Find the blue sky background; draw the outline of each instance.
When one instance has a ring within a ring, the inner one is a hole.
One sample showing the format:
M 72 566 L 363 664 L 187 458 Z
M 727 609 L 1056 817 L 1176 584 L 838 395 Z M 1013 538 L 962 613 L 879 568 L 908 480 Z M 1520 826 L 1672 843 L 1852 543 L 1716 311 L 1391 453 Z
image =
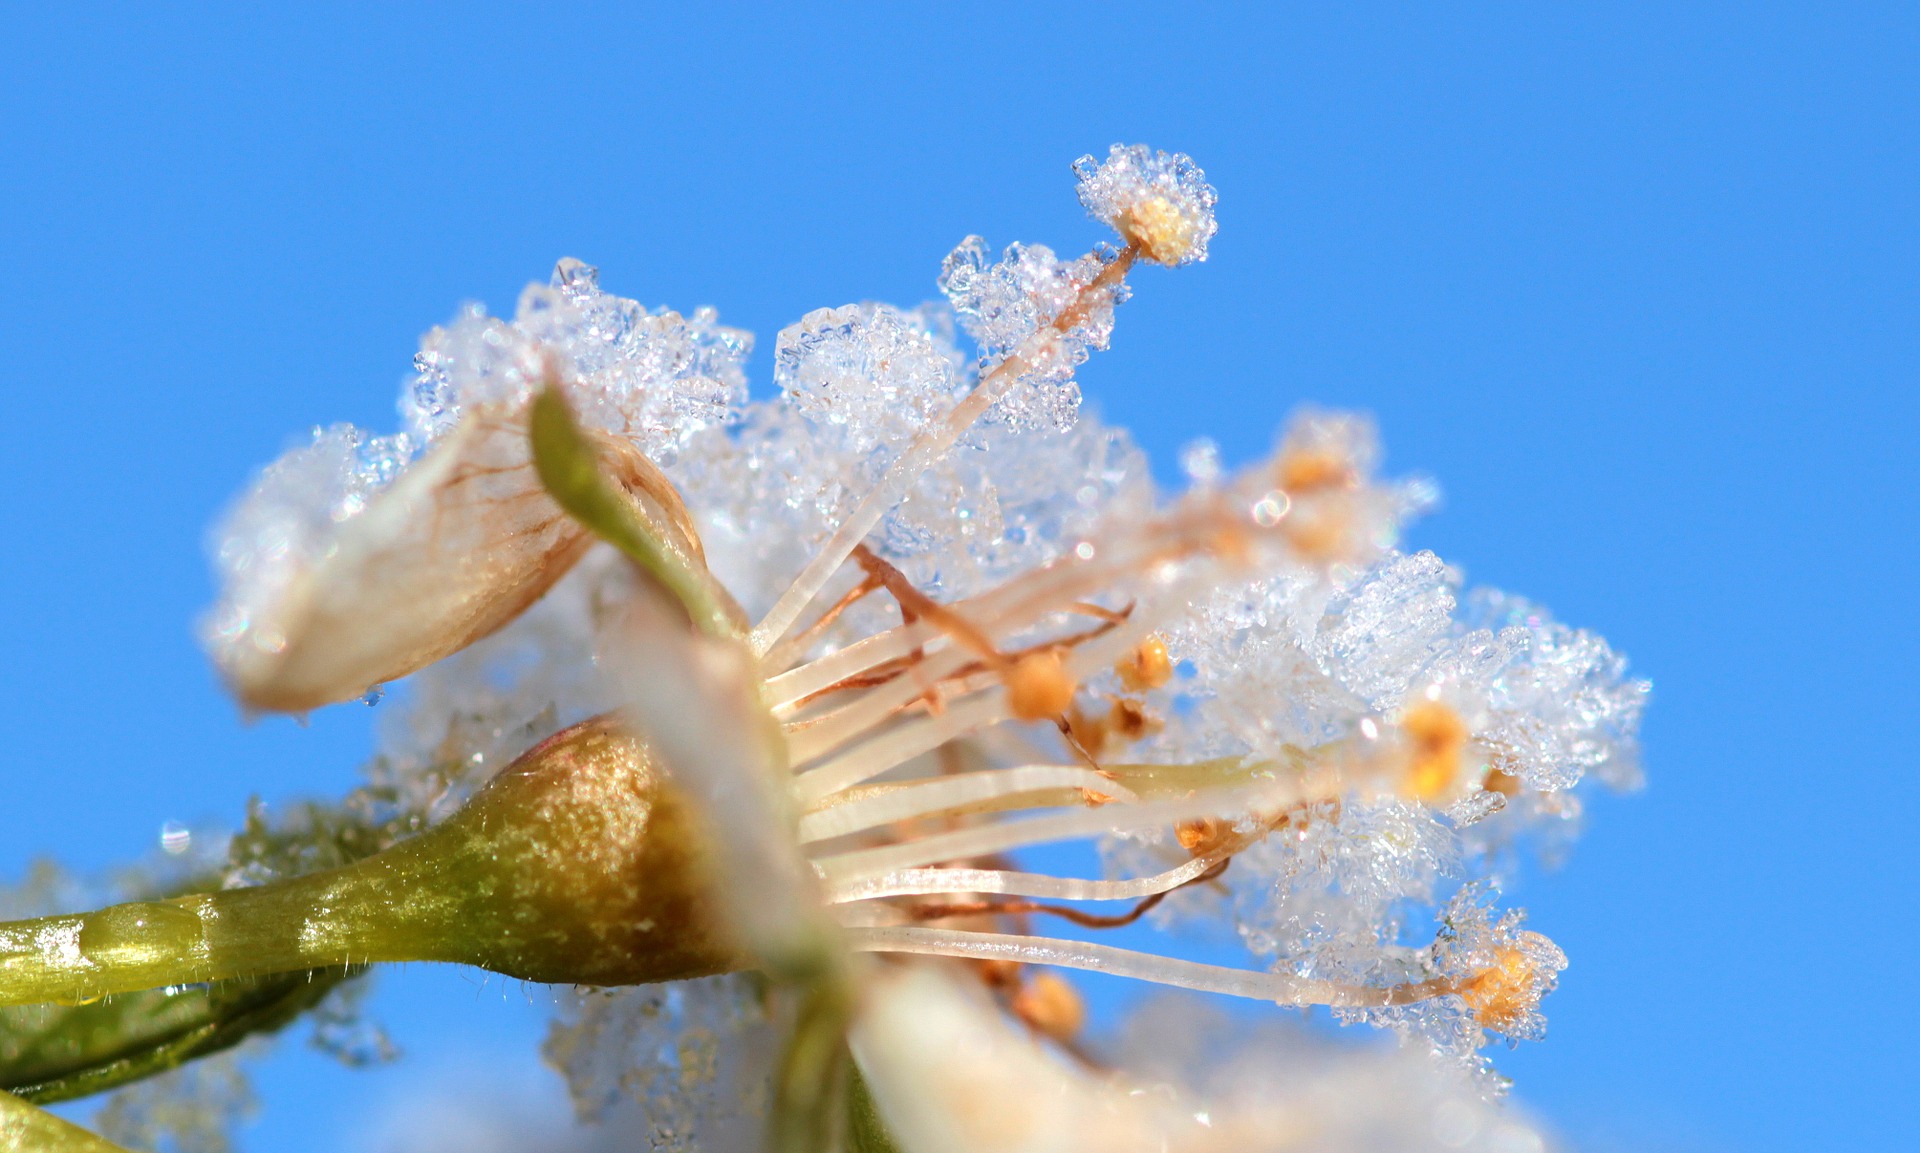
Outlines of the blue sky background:
M 0 876 L 45 853 L 93 869 L 148 851 L 167 818 L 235 820 L 246 797 L 342 792 L 370 744 L 365 708 L 242 726 L 193 644 L 190 624 L 210 599 L 204 528 L 253 471 L 313 424 L 346 419 L 385 430 L 418 334 L 474 297 L 500 310 L 563 254 L 600 264 L 609 289 L 682 308 L 709 303 L 761 336 L 755 383 L 765 389 L 774 332 L 815 306 L 930 297 L 939 259 L 965 233 L 1079 249 L 1100 237 L 1075 204 L 1067 162 L 1118 139 L 1191 152 L 1221 190 L 1221 231 L 1210 263 L 1173 276 L 1149 270 L 1082 386 L 1110 419 L 1133 427 L 1168 477 L 1178 445 L 1205 434 L 1244 461 L 1301 400 L 1376 412 L 1394 469 L 1437 475 L 1448 502 L 1411 540 L 1604 634 L 1655 681 L 1645 794 L 1601 802 L 1571 865 L 1516 894 L 1572 956 L 1546 1041 L 1500 1057 L 1522 1096 L 1586 1148 L 1771 1151 L 1895 1147 L 1920 1128 L 1911 962 L 1919 755 L 1915 708 L 1920 332 L 1920 11 L 1902 4 L 807 6 L 794 15 L 727 6 L 321 5 L 114 6 L 0 5 L 0 631 Z M 519 1063 L 496 1077 L 552 1101 L 529 1054 L 541 1020 L 523 987 L 452 970 L 415 969 L 385 983 L 379 1006 L 413 1056 L 400 1070 L 350 1074 L 292 1046 L 261 1074 L 268 1107 L 252 1150 L 344 1150 L 420 1078 L 464 1078 L 464 1062 L 498 1052 Z

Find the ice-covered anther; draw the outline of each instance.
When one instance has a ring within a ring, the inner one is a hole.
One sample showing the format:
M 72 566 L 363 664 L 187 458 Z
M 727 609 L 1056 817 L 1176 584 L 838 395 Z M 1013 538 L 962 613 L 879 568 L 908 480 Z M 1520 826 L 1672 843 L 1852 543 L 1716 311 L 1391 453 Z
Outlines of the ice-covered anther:
M 1201 169 L 1186 155 L 1157 152 L 1143 145 L 1114 145 L 1103 162 L 1088 154 L 1073 164 L 1079 180 L 1079 198 L 1091 217 L 1112 226 L 1128 244 L 1138 248 L 1145 259 L 1171 266 L 1206 260 L 1208 242 L 1218 230 L 1214 212 L 1217 197 Z
M 743 335 L 713 326 L 710 314 L 655 313 L 599 290 L 589 267 L 563 260 L 551 285 L 529 287 L 512 325 L 470 310 L 453 325 L 428 334 L 417 362 L 420 375 L 401 399 L 409 430 L 392 438 L 373 438 L 341 425 L 271 466 L 221 525 L 214 548 L 223 594 L 204 629 L 208 648 L 236 695 L 251 709 L 299 711 L 354 698 L 488 636 L 540 597 L 580 556 L 591 538 L 548 497 L 532 464 L 526 409 L 537 388 L 562 391 L 598 439 L 620 486 L 676 524 L 696 553 L 698 537 L 653 456 L 669 456 L 697 431 L 731 419 L 745 393 L 740 364 L 751 344 Z
M 1475 1071 L 1485 1073 L 1489 1065 L 1479 1052 L 1491 1036 L 1504 1037 L 1510 1044 L 1543 1037 L 1547 1020 L 1540 1011 L 1541 1000 L 1557 986 L 1559 974 L 1567 968 L 1566 954 L 1546 936 L 1523 928 L 1525 916 L 1521 910 L 1501 911 L 1494 906 L 1495 891 L 1482 882 L 1462 886 L 1439 912 L 1440 932 L 1418 960 L 1421 968 L 1447 989 L 1446 995 L 1409 1005 L 1336 1010 L 1343 1019 L 1385 1027 Z M 1502 1089 L 1497 1080 L 1487 1087 L 1496 1093 Z
M 1612 788 L 1631 788 L 1639 783 L 1638 727 L 1652 687 L 1648 681 L 1627 676 L 1627 661 L 1596 634 L 1562 625 L 1540 606 L 1498 590 L 1475 589 L 1466 597 L 1458 618 L 1451 665 L 1482 683 L 1490 719 L 1480 737 L 1494 754 L 1495 767 L 1529 788 L 1548 792 L 1568 789 L 1590 771 Z

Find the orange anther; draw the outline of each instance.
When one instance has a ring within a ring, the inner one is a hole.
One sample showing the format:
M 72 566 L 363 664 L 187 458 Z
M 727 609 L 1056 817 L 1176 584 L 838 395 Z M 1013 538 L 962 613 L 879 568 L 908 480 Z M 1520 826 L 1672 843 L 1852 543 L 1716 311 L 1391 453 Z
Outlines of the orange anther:
M 1327 489 L 1342 489 L 1355 487 L 1358 479 L 1352 464 L 1344 454 L 1328 449 L 1288 451 L 1279 463 L 1277 474 L 1280 486 L 1290 494 L 1297 495 Z
M 1423 801 L 1436 802 L 1450 791 L 1459 773 L 1461 758 L 1471 734 L 1467 725 L 1454 710 L 1439 702 L 1423 700 L 1408 709 L 1401 723 L 1401 728 L 1413 746 L 1408 782 L 1410 792 Z
M 1140 692 L 1161 687 L 1172 678 L 1172 664 L 1165 641 L 1157 634 L 1150 634 L 1116 664 L 1115 669 L 1123 684 L 1132 691 Z
M 1048 649 L 1027 654 L 1019 659 L 1005 675 L 1009 710 L 1015 718 L 1030 721 L 1060 716 L 1071 705 L 1077 685 L 1072 675 L 1068 673 L 1058 651 Z
M 1480 971 L 1461 985 L 1459 992 L 1480 1025 L 1498 1032 L 1512 1032 L 1537 1005 L 1543 991 L 1535 961 L 1523 948 L 1505 947 L 1495 951 L 1493 965 Z M 1537 936 L 1528 932 L 1523 938 Z
M 1108 732 L 1126 742 L 1138 741 L 1159 731 L 1163 726 L 1161 721 L 1150 714 L 1143 703 L 1123 698 L 1114 701 L 1105 723 Z
M 1215 848 L 1224 841 L 1229 831 L 1227 823 L 1214 818 L 1198 818 L 1180 822 L 1175 827 L 1176 838 L 1184 849 L 1197 858 Z
M 1064 979 L 1050 972 L 1038 972 L 1013 998 L 1012 1007 L 1016 1014 L 1037 1032 L 1056 1041 L 1064 1042 L 1072 1040 L 1084 1025 L 1086 1014 L 1084 1002 L 1075 988 Z

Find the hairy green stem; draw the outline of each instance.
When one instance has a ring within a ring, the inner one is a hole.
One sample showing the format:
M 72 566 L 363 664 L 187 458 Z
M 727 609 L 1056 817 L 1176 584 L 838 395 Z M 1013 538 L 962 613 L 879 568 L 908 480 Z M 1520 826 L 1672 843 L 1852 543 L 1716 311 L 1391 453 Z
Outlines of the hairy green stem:
M 537 982 L 617 985 L 707 975 L 737 968 L 736 951 L 713 921 L 706 855 L 688 809 L 640 742 L 599 718 L 565 731 L 525 754 L 442 825 L 351 865 L 251 888 L 120 905 L 88 913 L 0 924 L 0 1003 L 77 1002 L 148 988 L 386 961 L 439 961 L 469 964 Z

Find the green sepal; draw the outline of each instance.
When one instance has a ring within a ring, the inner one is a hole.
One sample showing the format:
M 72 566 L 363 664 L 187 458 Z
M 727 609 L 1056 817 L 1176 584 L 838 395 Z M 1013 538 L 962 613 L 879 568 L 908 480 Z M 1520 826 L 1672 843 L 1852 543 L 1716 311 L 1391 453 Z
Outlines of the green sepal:
M 901 1148 L 885 1125 L 857 1062 L 849 1057 L 847 1061 L 846 1124 L 846 1153 L 901 1153 Z
M 547 492 L 573 519 L 615 547 L 675 596 L 696 628 L 710 636 L 739 637 L 746 625 L 738 607 L 699 562 L 674 544 L 670 530 L 612 481 L 597 447 L 580 427 L 560 391 L 549 386 L 532 402 L 529 431 L 535 468 Z M 661 485 L 671 485 L 647 462 Z
M 845 1037 L 852 1016 L 852 1001 L 842 981 L 828 979 L 816 981 L 806 993 L 787 1044 L 775 1072 L 773 1099 L 768 1134 L 768 1147 L 771 1153 L 832 1153 L 839 1148 L 845 1116 L 841 1107 L 843 1087 L 851 1060 Z
M 0 1009 L 0 1087 L 31 1103 L 44 1104 L 91 1095 L 149 1077 L 234 1046 L 249 1037 L 278 1031 L 318 1004 L 340 984 L 364 971 L 356 967 L 331 969 L 130 993 L 76 1006 L 40 1005 Z

